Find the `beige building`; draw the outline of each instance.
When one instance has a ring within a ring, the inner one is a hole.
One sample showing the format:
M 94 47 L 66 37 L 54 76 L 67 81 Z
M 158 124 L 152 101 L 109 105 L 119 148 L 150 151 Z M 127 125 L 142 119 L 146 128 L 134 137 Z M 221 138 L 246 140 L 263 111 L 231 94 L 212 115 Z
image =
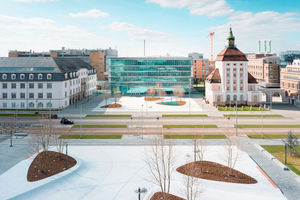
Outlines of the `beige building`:
M 249 55 L 248 58 L 249 62 L 248 63 L 248 72 L 259 82 L 274 83 L 278 83 L 279 85 L 280 79 L 280 71 L 279 64 L 280 66 L 280 61 L 278 56 L 268 56 L 264 57 L 258 56 L 258 58 L 253 57 L 255 56 Z
M 287 65 L 286 68 L 282 68 L 281 70 L 281 74 L 280 85 L 282 89 L 285 89 L 285 95 L 287 98 L 288 102 L 295 105 L 300 106 L 300 97 L 299 99 L 300 93 L 300 59 L 296 59 L 298 60 L 294 60 L 294 61 L 291 65 Z

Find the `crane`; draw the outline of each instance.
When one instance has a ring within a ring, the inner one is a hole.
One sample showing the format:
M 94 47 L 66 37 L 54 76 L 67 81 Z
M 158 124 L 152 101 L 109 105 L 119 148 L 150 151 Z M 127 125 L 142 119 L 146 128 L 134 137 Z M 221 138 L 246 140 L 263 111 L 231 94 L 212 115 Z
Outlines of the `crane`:
M 210 34 L 206 36 L 206 38 L 210 36 L 211 38 L 211 62 L 213 62 L 213 36 L 215 32 L 214 32 L 210 33 Z

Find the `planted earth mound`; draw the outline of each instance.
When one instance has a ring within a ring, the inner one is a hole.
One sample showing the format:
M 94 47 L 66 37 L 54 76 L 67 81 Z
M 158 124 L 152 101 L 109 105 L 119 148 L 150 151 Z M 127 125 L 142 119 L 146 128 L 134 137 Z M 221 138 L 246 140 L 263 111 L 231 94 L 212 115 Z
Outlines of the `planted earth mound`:
M 54 175 L 64 171 L 66 170 L 66 156 L 67 155 L 56 152 L 51 151 L 47 151 L 47 153 L 44 151 L 37 155 L 31 164 L 28 170 L 27 179 L 30 182 L 37 181 Z M 77 161 L 73 158 L 70 156 L 68 156 L 68 169 L 69 169 L 76 165 Z
M 174 101 L 170 102 L 162 102 L 156 103 L 160 105 L 175 106 L 181 106 L 186 104 L 186 102 L 184 101 Z
M 165 98 L 153 97 L 144 97 L 144 100 L 147 101 L 155 101 L 164 99 Z
M 206 161 L 202 161 L 202 172 L 200 169 L 201 165 L 201 161 L 197 161 L 196 163 L 192 162 L 182 166 L 178 168 L 177 169 L 178 172 L 186 175 L 193 176 L 198 178 L 216 181 L 235 183 L 248 184 L 253 184 L 257 183 L 257 180 L 243 173 L 233 169 L 230 175 L 228 175 L 229 168 L 223 165 L 214 162 Z M 193 174 L 191 173 L 194 172 Z
M 106 106 L 101 106 L 101 108 L 117 108 L 122 107 L 122 105 L 117 103 L 116 104 L 112 103 L 114 104 L 104 105 Z
M 158 192 L 156 193 L 152 196 L 150 200 L 159 200 L 163 199 L 162 194 L 162 192 Z M 168 194 L 166 199 L 164 200 L 186 200 L 184 199 L 179 197 L 171 194 Z

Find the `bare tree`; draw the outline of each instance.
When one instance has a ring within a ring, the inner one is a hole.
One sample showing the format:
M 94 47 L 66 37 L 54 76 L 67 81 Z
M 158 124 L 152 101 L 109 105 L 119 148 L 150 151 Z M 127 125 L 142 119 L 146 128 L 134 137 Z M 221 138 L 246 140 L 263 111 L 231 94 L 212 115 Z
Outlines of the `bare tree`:
M 197 155 L 198 160 L 200 161 L 199 164 L 200 173 L 202 173 L 203 164 L 204 158 L 205 153 L 207 149 L 207 140 L 206 140 L 203 138 L 197 138 L 195 139 L 196 143 L 196 149 L 198 150 Z
M 189 161 L 187 158 L 186 163 L 186 169 L 185 169 L 188 173 L 185 174 L 187 175 L 183 175 L 183 183 L 185 187 L 182 189 L 182 193 L 186 198 L 188 200 L 194 200 L 199 196 L 202 191 L 200 185 L 200 180 L 196 177 L 202 172 L 199 172 L 197 164 L 196 164 L 189 159 Z
M 170 94 L 171 98 L 171 103 L 172 101 L 172 97 L 174 96 L 174 92 L 172 90 Z
M 298 137 L 292 134 L 292 131 L 288 131 L 288 133 L 286 135 L 285 140 L 283 140 L 285 143 L 287 147 L 287 149 L 290 155 L 292 154 L 299 155 L 299 151 L 298 153 L 297 148 L 299 145 L 300 144 L 298 140 Z
M 64 154 L 64 150 L 65 146 L 68 141 L 68 137 L 70 130 L 71 129 L 63 127 L 61 128 L 53 128 L 52 133 L 54 136 L 55 134 L 55 140 L 54 140 L 57 150 L 57 152 L 61 153 L 60 155 Z M 62 156 L 59 158 L 63 159 L 66 157 Z
M 103 92 L 103 97 L 105 101 L 105 105 L 107 106 L 107 102 L 110 96 L 110 94 L 106 91 Z
M 150 86 L 147 91 L 147 94 L 153 98 L 156 92 L 154 88 L 155 87 Z
M 113 92 L 115 104 L 116 106 L 117 98 L 121 97 L 120 96 L 120 92 L 118 88 L 116 87 L 114 87 L 113 90 Z
M 171 176 L 174 170 L 174 166 L 177 160 L 177 157 L 175 152 L 173 148 L 173 140 L 164 140 L 162 135 L 161 137 L 158 137 L 152 141 L 152 145 L 150 147 L 146 148 L 145 149 L 144 156 L 144 160 L 147 166 L 147 169 L 151 178 L 147 181 L 151 182 L 160 187 L 161 192 L 162 196 L 161 199 L 166 200 L 168 197 L 170 189 L 171 183 Z
M 244 146 L 243 142 L 241 139 L 234 137 L 236 138 L 229 138 L 223 148 L 223 152 L 222 150 L 219 155 L 221 159 L 225 161 L 227 164 L 228 169 L 227 174 L 229 176 L 230 176 L 234 168 L 237 161 L 242 157 L 244 152 L 242 150 Z
M 160 90 L 158 96 L 160 96 L 162 99 L 165 95 L 166 97 L 166 92 L 164 90 Z M 164 99 L 160 100 L 163 101 L 163 100 Z
M 155 87 L 156 91 L 156 92 L 158 95 L 159 97 L 160 90 L 161 92 L 162 84 L 159 82 L 157 82 Z
M 180 85 L 176 85 L 174 88 L 174 95 L 180 99 L 180 103 L 181 101 L 181 99 L 184 94 L 184 92 L 181 87 Z
M 51 136 L 51 120 L 43 120 L 39 119 L 38 122 L 38 126 L 39 127 L 35 128 L 35 133 L 33 134 L 32 135 L 30 140 L 28 140 L 30 147 L 29 151 L 32 152 L 36 152 L 39 154 L 36 156 L 38 168 L 43 174 L 48 162 L 48 158 L 47 152 L 49 151 L 50 147 L 54 145 L 55 144 L 55 140 L 53 136 Z

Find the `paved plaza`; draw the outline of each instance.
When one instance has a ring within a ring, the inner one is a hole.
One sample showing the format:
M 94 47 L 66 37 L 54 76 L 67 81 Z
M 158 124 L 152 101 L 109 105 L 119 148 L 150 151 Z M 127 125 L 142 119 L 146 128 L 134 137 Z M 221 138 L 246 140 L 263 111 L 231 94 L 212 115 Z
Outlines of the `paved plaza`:
M 145 102 L 144 97 L 126 97 L 124 96 L 119 99 L 118 99 L 117 103 L 121 104 L 122 106 L 123 107 L 110 109 L 100 107 L 105 106 L 106 101 L 103 101 L 91 111 L 96 112 L 105 112 L 105 114 L 112 113 L 125 113 L 138 112 L 142 112 L 142 108 L 144 112 L 164 112 L 164 111 L 168 112 L 172 111 L 177 112 L 189 112 L 189 110 L 193 111 L 194 112 L 201 112 L 202 108 L 191 98 L 182 98 L 181 101 L 186 101 L 186 105 L 181 106 L 160 105 L 156 103 L 163 101 L 161 100 L 153 101 L 146 101 Z M 109 100 L 108 98 L 107 104 L 111 104 L 115 103 L 114 98 L 110 98 Z M 171 101 L 171 97 L 165 97 L 163 100 L 165 102 L 169 102 Z M 174 96 L 173 98 L 173 102 L 175 100 Z
M 46 179 L 31 183 L 27 182 L 26 177 L 28 168 L 31 163 L 33 158 L 24 160 L 0 176 L 0 186 L 2 190 L 7 192 L 0 194 L 0 199 L 63 199 L 106 199 L 124 200 L 137 199 L 137 194 L 133 191 L 140 187 L 144 187 L 149 191 L 142 196 L 144 200 L 160 189 L 158 187 L 149 182 L 145 181 L 149 177 L 146 166 L 142 159 L 144 150 L 148 150 L 146 146 L 69 146 L 69 154 L 78 160 L 78 164 L 73 168 L 67 171 Z M 252 199 L 273 200 L 286 199 L 278 188 L 274 187 L 259 170 L 255 162 L 245 153 L 241 159 L 236 165 L 236 169 L 256 179 L 258 184 L 238 184 L 204 180 L 201 179 L 200 184 L 203 192 L 198 199 Z M 180 191 L 184 186 L 182 181 L 183 175 L 174 170 L 170 193 L 179 196 L 184 197 Z M 176 168 L 187 162 L 186 161 L 187 155 L 193 155 L 193 150 L 192 146 L 175 146 L 179 161 L 176 164 Z M 220 159 L 219 154 L 223 146 L 208 146 L 207 152 L 205 156 L 205 160 L 226 164 L 226 162 Z

